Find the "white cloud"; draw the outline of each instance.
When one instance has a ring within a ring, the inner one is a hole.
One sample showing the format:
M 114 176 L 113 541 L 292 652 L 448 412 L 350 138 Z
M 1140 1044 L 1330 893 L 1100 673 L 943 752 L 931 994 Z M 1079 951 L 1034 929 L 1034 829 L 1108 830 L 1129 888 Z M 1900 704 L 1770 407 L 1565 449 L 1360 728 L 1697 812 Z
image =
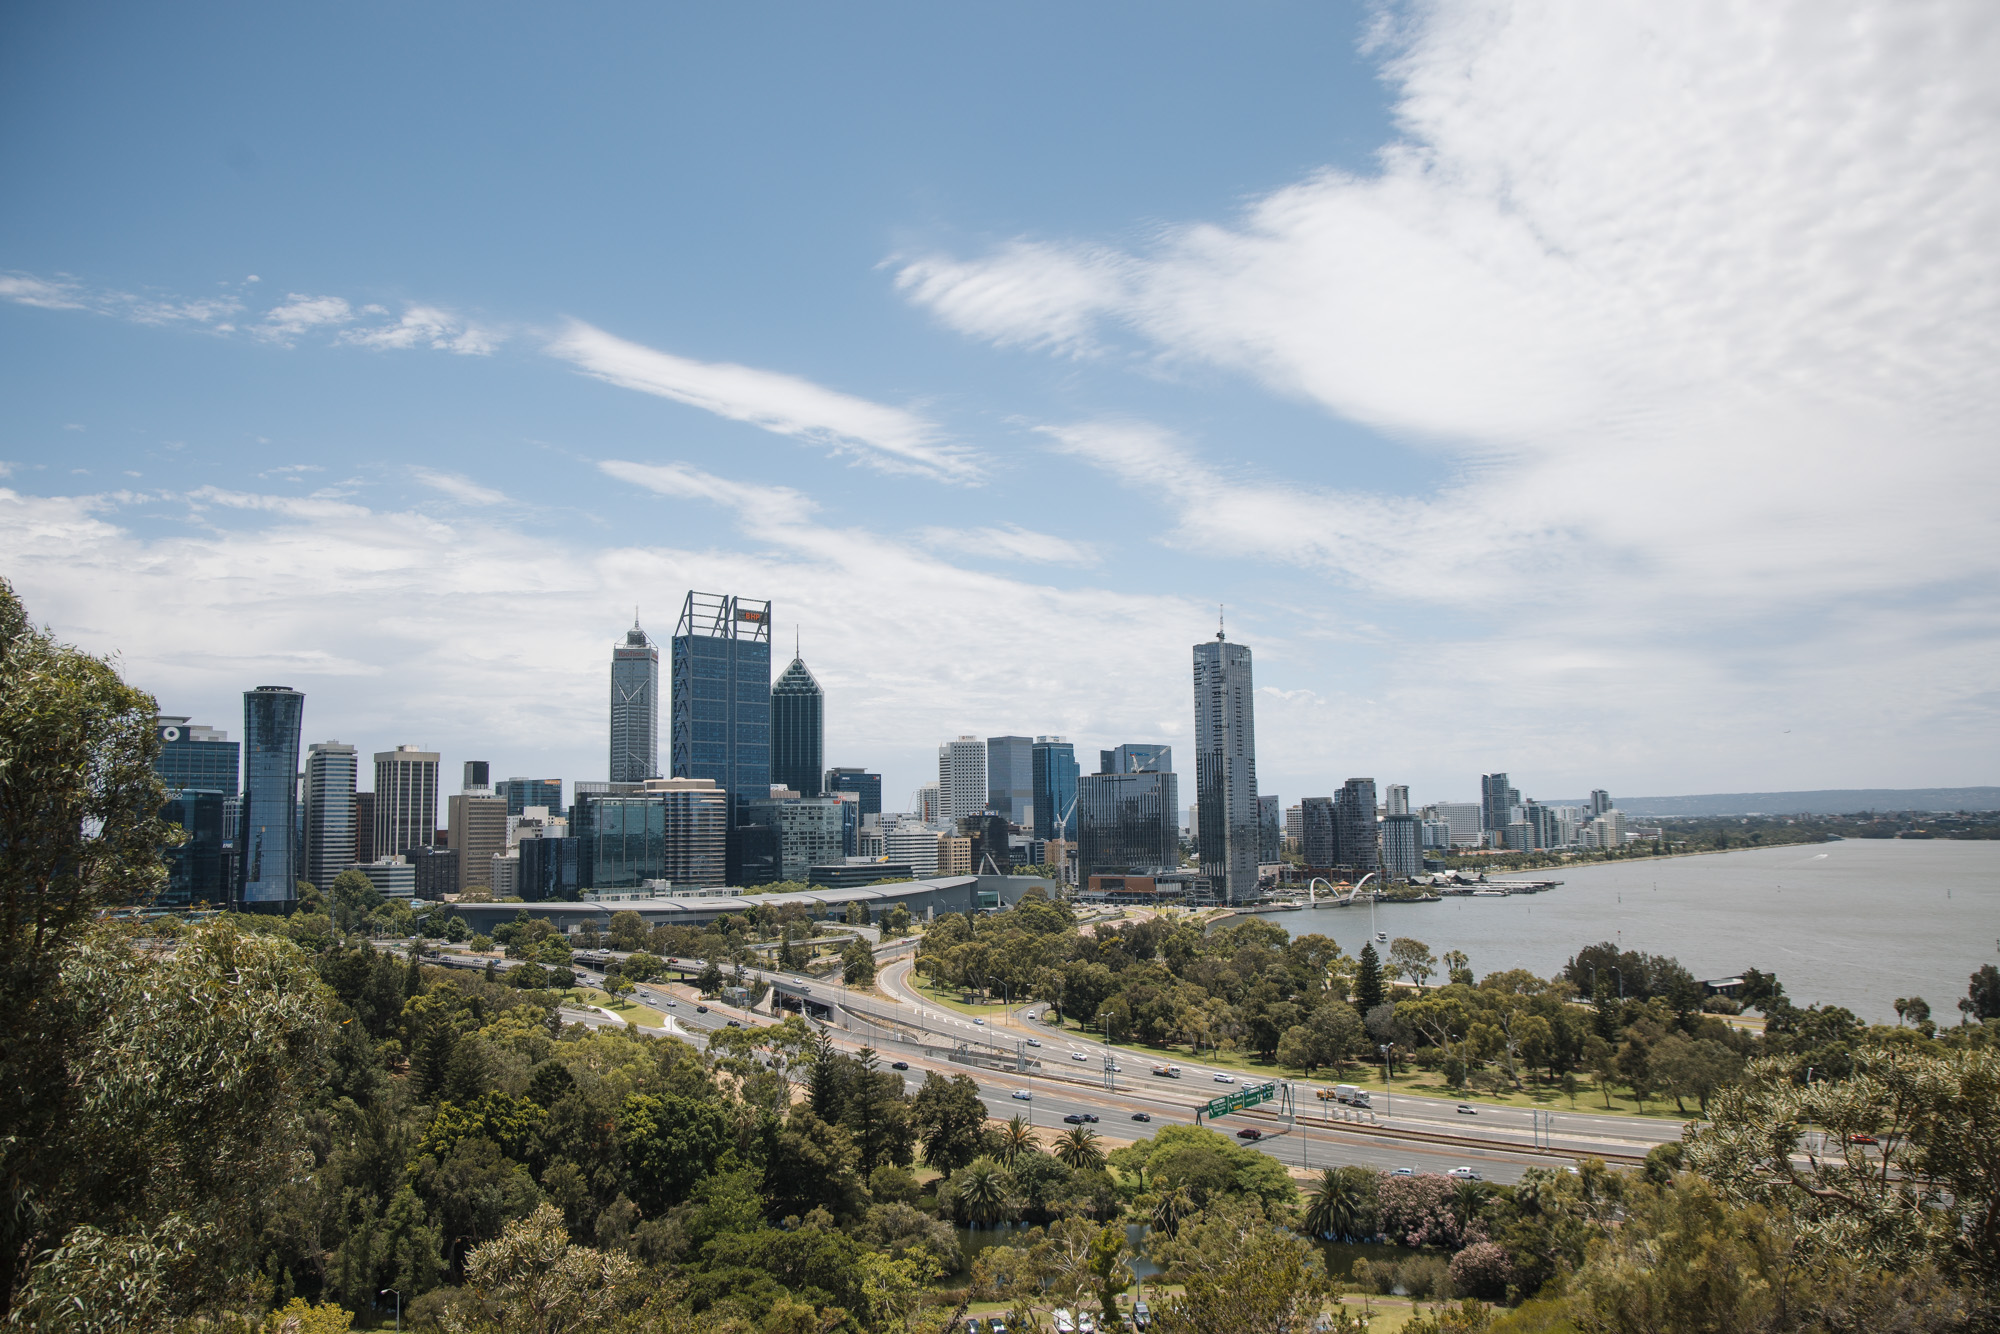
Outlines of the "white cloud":
M 45 280 L 24 274 L 0 274 L 0 297 L 19 304 L 52 309 L 85 309 L 88 305 L 81 291 L 75 284 Z
M 921 530 L 919 537 L 930 546 L 968 557 L 997 556 L 1040 563 L 1088 566 L 1099 564 L 1101 557 L 1094 544 L 1027 529 L 1011 524 L 998 527 L 955 528 L 934 526 Z
M 502 492 L 484 486 L 460 474 L 446 473 L 419 467 L 412 470 L 414 477 L 421 483 L 466 504 L 487 506 L 505 503 L 509 498 Z
M 331 296 L 310 296 L 292 293 L 278 306 L 267 312 L 260 323 L 251 330 L 259 337 L 288 347 L 299 336 L 311 330 L 343 324 L 354 318 L 352 308 L 345 299 Z
M 1459 0 L 1418 7 L 1390 63 L 1403 135 L 1371 177 L 1325 171 L 1254 201 L 1238 219 L 1170 228 L 1148 247 L 1114 251 L 1094 241 L 1021 240 L 974 259 L 927 256 L 902 265 L 901 289 L 950 327 L 992 342 L 1072 351 L 1123 345 L 1162 370 L 1215 366 L 1383 433 L 1429 462 L 1435 483 L 1395 495 L 1348 486 L 1350 444 L 1282 459 L 1233 441 L 1224 466 L 1202 444 L 1148 423 L 1089 421 L 1052 428 L 1049 439 L 1167 504 L 1175 544 L 1334 572 L 1348 601 L 1423 603 L 1495 621 L 1483 654 L 1551 683 L 1609 682 L 1661 668 L 1656 627 L 1671 624 L 1680 651 L 1707 655 L 1663 706 L 1681 715 L 1753 696 L 1746 679 L 1837 693 L 1807 665 L 1762 651 L 1775 622 L 1859 675 L 1902 655 L 1903 602 L 1937 605 L 2000 574 L 2000 247 L 2000 15 L 1969 0 L 1901 4 L 1696 2 L 1663 19 L 1643 7 Z M 1955 634 L 1990 651 L 2000 643 L 2000 609 L 1977 599 L 1954 606 Z M 1553 669 L 1556 661 L 1619 664 L 1606 674 Z
M 681 402 L 732 420 L 741 421 L 850 454 L 879 469 L 960 482 L 976 482 L 982 471 L 973 452 L 946 440 L 941 428 L 912 412 L 854 397 L 788 374 L 735 364 L 699 362 L 632 343 L 580 322 L 573 322 L 549 347 L 552 354 L 609 383 Z
M 409 307 L 396 323 L 365 329 L 346 330 L 340 337 L 341 342 L 381 349 L 405 349 L 424 347 L 467 355 L 490 355 L 502 341 L 498 333 L 469 324 L 460 317 L 435 307 L 418 305 Z M 368 313 L 383 313 L 381 307 L 368 307 Z
M 0 489 L 0 562 L 36 616 L 92 651 L 121 651 L 125 674 L 170 707 L 227 727 L 246 687 L 289 683 L 305 691 L 309 739 L 337 736 L 371 750 L 420 739 L 457 757 L 487 758 L 510 772 L 559 771 L 566 779 L 603 776 L 604 676 L 610 647 L 638 604 L 647 627 L 664 637 L 686 588 L 719 589 L 773 599 L 779 636 L 802 627 L 807 660 L 830 692 L 829 755 L 889 769 L 891 806 L 900 804 L 946 736 L 1036 728 L 1111 741 L 1154 735 L 1153 719 L 1179 711 L 1198 608 L 1175 598 L 1102 588 L 1063 590 L 960 567 L 931 550 L 858 530 L 826 527 L 784 494 L 690 470 L 604 464 L 605 471 L 673 497 L 717 505 L 736 517 L 758 550 L 695 550 L 675 541 L 670 505 L 654 533 L 623 546 L 595 549 L 481 516 L 460 526 L 424 515 L 204 488 L 185 536 L 161 527 L 175 497 L 32 497 Z M 1053 652 L 1034 635 L 995 634 L 993 608 L 1006 607 L 1009 624 L 1094 627 Z M 124 525 L 122 511 L 144 506 L 146 533 Z M 242 521 L 216 526 L 216 509 L 230 508 Z

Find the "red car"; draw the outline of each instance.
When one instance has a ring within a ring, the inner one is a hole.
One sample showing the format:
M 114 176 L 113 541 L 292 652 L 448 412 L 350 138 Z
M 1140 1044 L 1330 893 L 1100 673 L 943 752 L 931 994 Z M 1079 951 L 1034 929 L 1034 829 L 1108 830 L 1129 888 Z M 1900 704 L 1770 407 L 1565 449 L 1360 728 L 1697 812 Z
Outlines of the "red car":
M 1259 1129 L 1252 1127 L 1245 1127 L 1236 1131 L 1236 1137 L 1245 1140 L 1256 1140 L 1262 1138 L 1262 1133 Z
M 1876 1145 L 1880 1142 L 1875 1136 L 1855 1132 L 1848 1137 L 1849 1143 L 1863 1145 Z

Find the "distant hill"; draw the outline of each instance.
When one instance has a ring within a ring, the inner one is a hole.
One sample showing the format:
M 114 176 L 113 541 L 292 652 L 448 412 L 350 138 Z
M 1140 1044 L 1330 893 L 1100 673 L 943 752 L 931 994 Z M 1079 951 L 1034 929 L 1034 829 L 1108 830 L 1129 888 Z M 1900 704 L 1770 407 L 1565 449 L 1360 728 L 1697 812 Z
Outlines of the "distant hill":
M 1628 817 L 1780 815 L 1829 815 L 1873 811 L 2000 811 L 2000 786 L 1931 789 L 1840 789 L 1807 791 L 1728 793 L 1630 798 L 1614 797 L 1615 805 Z

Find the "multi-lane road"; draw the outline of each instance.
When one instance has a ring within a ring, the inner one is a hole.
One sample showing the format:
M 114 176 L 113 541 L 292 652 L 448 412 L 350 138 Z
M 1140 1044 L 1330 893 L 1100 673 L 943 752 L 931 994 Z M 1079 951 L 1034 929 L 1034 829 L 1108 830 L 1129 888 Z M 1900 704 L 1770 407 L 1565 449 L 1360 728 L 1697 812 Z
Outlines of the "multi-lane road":
M 744 973 L 833 1012 L 827 1028 L 843 1048 L 873 1047 L 885 1063 L 904 1062 L 906 1083 L 913 1092 L 930 1071 L 971 1076 L 991 1114 L 1002 1120 L 1020 1113 L 1039 1128 L 1062 1130 L 1065 1116 L 1094 1116 L 1096 1131 L 1113 1141 L 1140 1138 L 1167 1124 L 1191 1124 L 1209 1099 L 1257 1081 L 1239 1071 L 1181 1059 L 1178 1080 L 1152 1075 L 1158 1055 L 1093 1040 L 1040 1022 L 1040 1003 L 982 1022 L 923 998 L 908 982 L 909 961 L 897 960 L 879 974 L 882 995 L 859 992 L 829 981 L 759 968 Z M 1269 1154 L 1294 1171 L 1344 1165 L 1435 1173 L 1469 1167 L 1487 1181 L 1512 1182 L 1531 1166 L 1559 1167 L 1594 1154 L 1615 1162 L 1636 1160 L 1656 1145 L 1678 1139 L 1684 1124 L 1673 1120 L 1599 1115 L 1586 1110 L 1549 1112 L 1379 1092 L 1365 1112 L 1322 1102 L 1297 1083 L 1298 1115 L 1292 1118 L 1273 1102 L 1211 1121 L 1218 1131 L 1258 1130 L 1260 1139 L 1239 1141 Z M 698 1043 L 725 1023 L 766 1024 L 771 1016 L 712 1001 L 697 1001 L 684 989 L 647 983 L 633 997 L 666 1015 L 668 1032 Z M 565 1019 L 606 1027 L 622 1022 L 596 1010 L 566 1008 Z M 585 966 L 579 977 L 588 984 L 602 979 Z M 697 969 L 701 961 L 673 961 Z

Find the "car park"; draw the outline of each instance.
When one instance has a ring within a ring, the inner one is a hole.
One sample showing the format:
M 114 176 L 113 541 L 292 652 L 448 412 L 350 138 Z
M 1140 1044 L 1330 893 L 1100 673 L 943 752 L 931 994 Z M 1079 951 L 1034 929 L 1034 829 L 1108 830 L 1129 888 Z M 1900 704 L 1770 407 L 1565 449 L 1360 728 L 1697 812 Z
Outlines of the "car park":
M 1243 1127 L 1236 1132 L 1236 1138 L 1253 1141 L 1262 1138 L 1262 1131 L 1254 1127 Z
M 891 1069 L 899 1071 L 907 1071 L 910 1067 L 909 1062 L 900 1060 L 891 1063 Z
M 1032 1091 L 1023 1089 L 1013 1091 L 1011 1097 L 1016 1100 L 1031 1101 L 1033 1096 Z
M 1153 1119 L 1150 1114 L 1143 1111 L 1132 1113 L 1131 1119 L 1136 1122 L 1149 1122 Z

